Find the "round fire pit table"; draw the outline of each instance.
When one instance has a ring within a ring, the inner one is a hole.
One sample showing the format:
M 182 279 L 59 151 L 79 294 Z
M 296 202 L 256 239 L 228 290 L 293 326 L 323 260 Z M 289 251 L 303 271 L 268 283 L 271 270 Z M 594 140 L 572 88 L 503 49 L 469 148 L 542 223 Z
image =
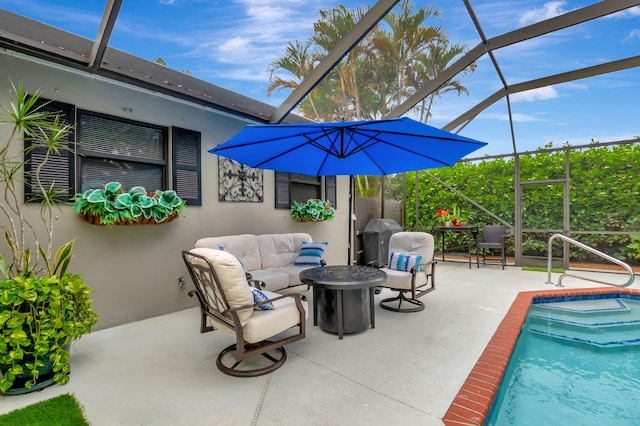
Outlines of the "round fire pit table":
M 314 325 L 319 325 L 322 330 L 331 333 L 338 334 L 339 339 L 342 339 L 344 334 L 357 333 L 365 330 L 370 327 L 375 329 L 374 304 L 374 287 L 386 281 L 386 273 L 376 268 L 354 265 L 333 265 L 308 269 L 300 273 L 300 281 L 313 287 Z

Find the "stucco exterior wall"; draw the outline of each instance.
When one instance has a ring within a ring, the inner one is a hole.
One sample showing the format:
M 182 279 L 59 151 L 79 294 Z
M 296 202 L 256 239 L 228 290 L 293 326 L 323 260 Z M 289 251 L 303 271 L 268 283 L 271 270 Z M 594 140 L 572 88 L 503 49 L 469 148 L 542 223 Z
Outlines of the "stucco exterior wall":
M 108 228 L 88 224 L 78 217 L 71 206 L 64 206 L 56 213 L 55 246 L 76 238 L 75 256 L 69 270 L 82 274 L 85 281 L 93 290 L 94 308 L 101 318 L 95 329 L 101 329 L 197 306 L 195 301 L 186 295 L 193 287 L 180 254 L 181 250 L 191 248 L 196 239 L 203 237 L 247 233 L 307 232 L 317 241 L 329 241 L 325 258 L 328 264 L 344 264 L 347 260 L 348 210 L 348 177 L 338 176 L 337 209 L 334 220 L 321 223 L 296 223 L 289 218 L 289 210 L 274 209 L 274 171 L 264 170 L 264 203 L 218 202 L 217 156 L 207 153 L 209 149 L 229 138 L 243 128 L 247 121 L 224 113 L 124 84 L 3 51 L 0 55 L 0 103 L 7 104 L 11 81 L 22 84 L 28 91 L 43 90 L 43 97 L 73 104 L 78 108 L 164 126 L 175 126 L 202 132 L 202 206 L 188 206 L 177 220 L 162 225 L 130 226 Z M 0 124 L 0 141 L 3 145 L 8 137 L 9 126 Z M 37 219 L 37 206 L 26 206 L 29 214 Z M 186 277 L 187 285 L 181 288 L 177 282 L 180 276 Z

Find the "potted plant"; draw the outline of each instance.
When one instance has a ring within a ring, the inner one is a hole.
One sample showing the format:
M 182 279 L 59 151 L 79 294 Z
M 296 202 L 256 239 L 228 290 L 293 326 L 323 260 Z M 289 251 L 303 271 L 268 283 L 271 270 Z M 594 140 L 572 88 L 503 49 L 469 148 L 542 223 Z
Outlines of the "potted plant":
M 453 207 L 451 217 L 451 224 L 456 227 L 465 226 L 467 225 L 467 220 L 462 211 L 457 205 L 458 204 L 454 204 Z
M 176 218 L 185 206 L 185 201 L 178 197 L 174 190 L 158 190 L 149 194 L 143 186 L 135 186 L 127 192 L 122 192 L 122 185 L 118 182 L 109 182 L 102 188 L 88 190 L 80 194 L 76 194 L 75 201 L 75 211 L 90 223 L 111 226 L 118 225 L 167 223 Z
M 299 202 L 294 202 L 291 207 L 291 216 L 294 221 L 304 222 L 311 221 L 321 221 L 330 219 L 335 216 L 335 209 L 333 208 L 328 200 L 314 199 L 308 199 L 305 203 Z
M 47 112 L 37 105 L 40 92 L 29 95 L 19 84 L 17 88 L 13 84 L 9 105 L 0 105 L 1 124 L 9 124 L 12 128 L 8 138 L 0 147 L 0 180 L 4 183 L 3 195 L 0 199 L 0 225 L 5 237 L 6 248 L 0 256 L 0 380 L 0 392 L 7 394 L 18 394 L 40 389 L 55 382 L 63 384 L 68 382 L 70 371 L 68 345 L 90 331 L 98 318 L 92 309 L 91 289 L 85 285 L 80 275 L 67 272 L 73 253 L 74 240 L 64 244 L 53 253 L 54 220 L 53 209 L 61 203 L 53 186 L 40 181 L 40 171 L 49 159 L 68 147 L 63 138 L 72 130 L 70 126 L 62 124 L 57 115 Z M 40 201 L 39 219 L 32 219 L 19 196 L 18 183 L 22 184 L 22 176 L 27 176 L 31 191 L 37 193 Z M 39 167 L 29 173 L 25 172 L 25 154 L 28 149 L 40 149 L 44 157 Z M 30 147 L 25 149 L 24 140 L 30 140 Z
M 448 210 L 444 209 L 437 209 L 437 210 L 436 214 L 441 223 L 441 226 L 446 227 L 450 227 L 451 225 L 451 220 L 450 215 Z

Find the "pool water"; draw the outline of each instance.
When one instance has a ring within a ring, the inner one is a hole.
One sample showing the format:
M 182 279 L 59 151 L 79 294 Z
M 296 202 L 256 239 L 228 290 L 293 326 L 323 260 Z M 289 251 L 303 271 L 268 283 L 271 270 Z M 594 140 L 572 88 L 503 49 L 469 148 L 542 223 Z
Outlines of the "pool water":
M 485 425 L 537 425 L 567 424 L 576 425 L 640 425 L 640 300 L 609 298 L 568 302 L 544 303 L 532 305 Z

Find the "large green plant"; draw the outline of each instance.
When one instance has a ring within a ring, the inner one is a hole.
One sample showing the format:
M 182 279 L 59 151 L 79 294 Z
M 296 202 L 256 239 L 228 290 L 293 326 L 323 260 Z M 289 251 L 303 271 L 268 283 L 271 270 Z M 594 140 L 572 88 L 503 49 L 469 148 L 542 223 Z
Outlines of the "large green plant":
M 149 194 L 143 186 L 135 186 L 127 192 L 122 192 L 122 185 L 118 182 L 109 182 L 103 188 L 91 189 L 75 196 L 75 211 L 82 215 L 91 214 L 99 218 L 101 225 L 112 226 L 118 223 L 131 223 L 142 217 L 153 220 L 157 223 L 162 223 L 185 208 L 185 201 L 178 197 L 176 192 L 172 190 L 158 190 Z
M 0 148 L 0 179 L 3 189 L 0 199 L 0 228 L 4 232 L 5 252 L 10 256 L 0 255 L 0 370 L 0 391 L 7 392 L 19 378 L 19 385 L 30 388 L 41 380 L 40 371 L 47 365 L 53 372 L 53 381 L 65 384 L 69 379 L 69 354 L 66 347 L 70 342 L 89 332 L 98 319 L 92 308 L 91 289 L 84 284 L 81 275 L 66 272 L 73 255 L 73 240 L 64 244 L 53 253 L 54 219 L 53 209 L 61 203 L 54 182 L 43 182 L 41 172 L 52 157 L 69 148 L 65 138 L 73 129 L 62 122 L 57 114 L 47 112 L 39 101 L 40 92 L 29 95 L 21 85 L 12 85 L 9 104 L 0 106 L 1 114 L 0 124 L 12 126 L 9 135 Z M 31 193 L 35 193 L 40 202 L 39 217 L 33 219 L 19 194 L 24 176 Z M 28 152 L 38 149 L 40 161 L 37 165 L 27 163 Z

